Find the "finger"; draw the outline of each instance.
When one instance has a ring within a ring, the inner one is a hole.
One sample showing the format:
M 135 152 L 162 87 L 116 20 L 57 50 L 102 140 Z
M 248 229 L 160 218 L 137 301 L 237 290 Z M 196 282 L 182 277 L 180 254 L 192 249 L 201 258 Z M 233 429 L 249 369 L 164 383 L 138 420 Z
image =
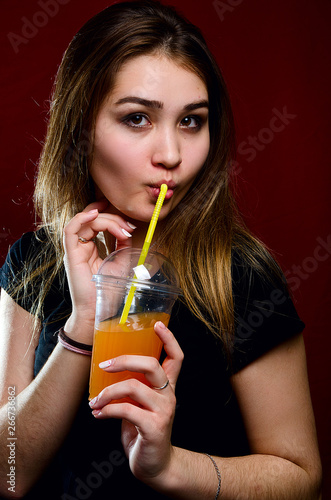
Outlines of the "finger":
M 139 428 L 141 428 L 143 422 L 147 426 L 146 417 L 146 411 L 138 406 L 132 404 L 127 402 L 112 404 L 107 405 L 102 408 L 93 410 L 92 413 L 93 416 L 99 419 L 112 418 L 120 419 L 124 419 L 128 421 Z
M 116 404 L 120 402 L 124 402 L 125 399 L 129 398 L 130 403 L 138 404 L 140 406 L 148 410 L 154 410 L 160 406 L 155 404 L 156 399 L 151 388 L 144 383 L 134 378 L 131 378 L 108 386 L 101 391 L 97 397 L 90 401 L 89 406 L 95 410 L 100 409 L 111 403 Z
M 122 241 L 128 238 L 131 238 L 134 228 L 124 221 L 121 217 L 103 213 L 99 213 L 97 218 L 87 225 L 85 225 L 79 233 L 82 237 L 82 233 L 87 231 L 90 236 L 95 235 L 100 232 L 104 232 L 107 231 L 121 241 Z
M 165 359 L 162 364 L 162 368 L 166 374 L 171 383 L 174 388 L 179 375 L 184 357 L 184 354 L 179 344 L 176 339 L 172 333 L 162 322 L 158 321 L 154 326 L 154 330 L 159 337 L 163 344 L 164 349 L 167 355 Z
M 161 387 L 168 381 L 167 377 L 157 359 L 151 356 L 129 355 L 122 355 L 99 364 L 99 367 L 110 373 L 114 373 L 121 372 L 126 370 L 143 374 L 148 382 L 154 387 Z
M 85 224 L 92 223 L 98 216 L 98 209 L 92 209 L 87 212 L 82 212 L 74 216 L 71 220 L 64 228 L 64 246 L 66 250 L 69 245 L 78 244 L 78 233 L 82 228 Z M 89 237 L 85 239 L 90 239 Z
M 79 236 L 87 240 L 91 240 L 101 231 L 107 231 L 120 241 L 126 241 L 132 236 L 131 234 L 134 230 L 133 226 L 128 225 L 121 217 L 108 214 L 99 214 L 98 209 L 93 209 L 87 212 L 81 212 L 75 215 L 71 221 L 66 226 L 64 230 L 64 239 L 65 245 L 79 245 Z
M 137 227 L 125 220 L 121 217 L 117 215 L 112 215 L 105 213 L 100 213 L 99 216 L 101 218 L 110 219 L 116 221 L 122 229 L 124 237 L 115 237 L 115 250 L 119 250 L 123 248 L 132 246 L 131 241 L 127 238 L 130 238 L 132 234 L 131 234 Z M 104 235 L 109 249 L 111 246 L 112 248 L 113 240 L 109 239 L 115 235 L 110 232 L 104 231 Z
M 173 421 L 174 414 L 176 406 L 176 399 L 172 389 L 169 390 L 166 397 L 162 397 L 152 389 L 136 379 L 131 379 L 111 385 L 107 387 L 93 400 L 89 403 L 92 410 L 92 414 L 98 418 L 118 418 L 125 419 L 136 425 L 144 432 L 151 432 L 153 426 L 158 425 L 160 432 L 162 428 L 168 428 L 169 422 Z M 156 420 L 148 420 L 148 415 L 160 415 Z M 137 407 L 140 411 L 134 411 Z
M 116 221 L 123 227 L 127 229 L 132 229 L 130 230 L 136 229 L 136 226 L 131 223 L 130 222 L 125 220 L 120 216 L 115 214 L 109 213 L 107 213 L 107 209 L 110 205 L 109 201 L 105 198 L 101 199 L 88 205 L 83 211 L 84 212 L 88 212 L 93 209 L 97 209 L 99 213 L 99 217 L 111 218 Z

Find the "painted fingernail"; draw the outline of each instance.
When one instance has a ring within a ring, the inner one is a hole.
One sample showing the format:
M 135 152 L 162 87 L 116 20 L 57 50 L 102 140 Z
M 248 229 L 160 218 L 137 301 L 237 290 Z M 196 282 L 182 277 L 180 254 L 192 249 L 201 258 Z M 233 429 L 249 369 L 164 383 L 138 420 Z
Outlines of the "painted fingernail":
M 103 369 L 104 368 L 106 368 L 112 365 L 113 364 L 113 360 L 111 359 L 100 363 L 99 362 L 99 367 Z
M 128 237 L 132 237 L 132 236 L 129 232 L 122 228 L 121 229 L 123 234 Z
M 101 410 L 93 410 L 92 413 L 92 415 L 96 417 L 101 415 L 102 414 Z
M 159 320 L 156 324 L 157 326 L 164 330 L 166 329 L 166 326 L 160 321 Z
M 127 221 L 126 220 L 127 225 L 132 229 L 136 229 L 137 227 L 131 223 Z
M 98 399 L 98 397 L 93 398 L 89 403 L 89 406 L 92 407 L 95 405 Z

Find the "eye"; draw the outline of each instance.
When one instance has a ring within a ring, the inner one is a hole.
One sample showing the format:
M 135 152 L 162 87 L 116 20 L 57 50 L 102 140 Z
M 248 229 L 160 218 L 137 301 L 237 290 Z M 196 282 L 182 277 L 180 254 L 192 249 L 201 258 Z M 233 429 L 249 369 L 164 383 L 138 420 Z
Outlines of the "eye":
M 130 127 L 135 128 L 142 128 L 147 126 L 151 124 L 147 117 L 143 114 L 139 113 L 134 113 L 136 114 L 131 114 L 125 117 L 122 121 L 124 124 Z
M 201 128 L 202 120 L 199 116 L 195 116 L 193 115 L 191 116 L 187 116 L 184 118 L 182 120 L 180 124 L 181 124 L 181 126 L 189 129 L 193 129 L 197 130 Z

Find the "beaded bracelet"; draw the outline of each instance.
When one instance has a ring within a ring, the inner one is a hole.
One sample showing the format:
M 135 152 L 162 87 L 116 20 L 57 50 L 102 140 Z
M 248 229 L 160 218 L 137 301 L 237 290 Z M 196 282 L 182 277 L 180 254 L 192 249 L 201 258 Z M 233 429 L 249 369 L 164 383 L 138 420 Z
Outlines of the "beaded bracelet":
M 208 453 L 204 453 L 212 462 L 216 471 L 218 480 L 218 488 L 215 496 L 215 500 L 217 500 L 220 492 L 221 486 L 221 474 L 217 465 L 215 461 Z
M 92 352 L 92 345 L 84 344 L 76 341 L 67 336 L 62 326 L 62 328 L 58 331 L 58 341 L 60 342 L 62 346 L 71 351 L 77 353 L 86 355 L 91 356 Z

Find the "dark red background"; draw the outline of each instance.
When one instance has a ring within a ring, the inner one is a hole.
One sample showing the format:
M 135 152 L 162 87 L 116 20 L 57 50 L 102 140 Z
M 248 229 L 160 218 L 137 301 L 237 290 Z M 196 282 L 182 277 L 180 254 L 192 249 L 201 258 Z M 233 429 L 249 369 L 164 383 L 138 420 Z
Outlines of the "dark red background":
M 327 144 L 330 134 L 330 58 L 331 46 L 329 32 L 331 4 L 328 0 L 234 0 L 194 2 L 190 0 L 173 0 L 173 4 L 201 28 L 224 73 L 232 98 L 238 134 L 237 161 L 234 166 L 238 200 L 250 226 L 275 252 L 289 280 L 299 313 L 306 323 L 305 337 L 312 396 L 324 469 L 324 498 L 331 498 L 330 472 L 331 468 L 330 403 L 330 330 L 329 326 L 330 298 L 329 284 L 331 257 L 331 238 L 329 200 L 330 186 L 330 164 Z M 63 53 L 72 36 L 88 18 L 111 3 L 106 0 L 8 0 L 2 2 L 1 11 L 1 129 L 0 265 L 10 244 L 34 224 L 31 199 L 36 165 L 45 130 L 47 103 L 55 74 Z M 283 123 L 273 117 L 283 113 Z

